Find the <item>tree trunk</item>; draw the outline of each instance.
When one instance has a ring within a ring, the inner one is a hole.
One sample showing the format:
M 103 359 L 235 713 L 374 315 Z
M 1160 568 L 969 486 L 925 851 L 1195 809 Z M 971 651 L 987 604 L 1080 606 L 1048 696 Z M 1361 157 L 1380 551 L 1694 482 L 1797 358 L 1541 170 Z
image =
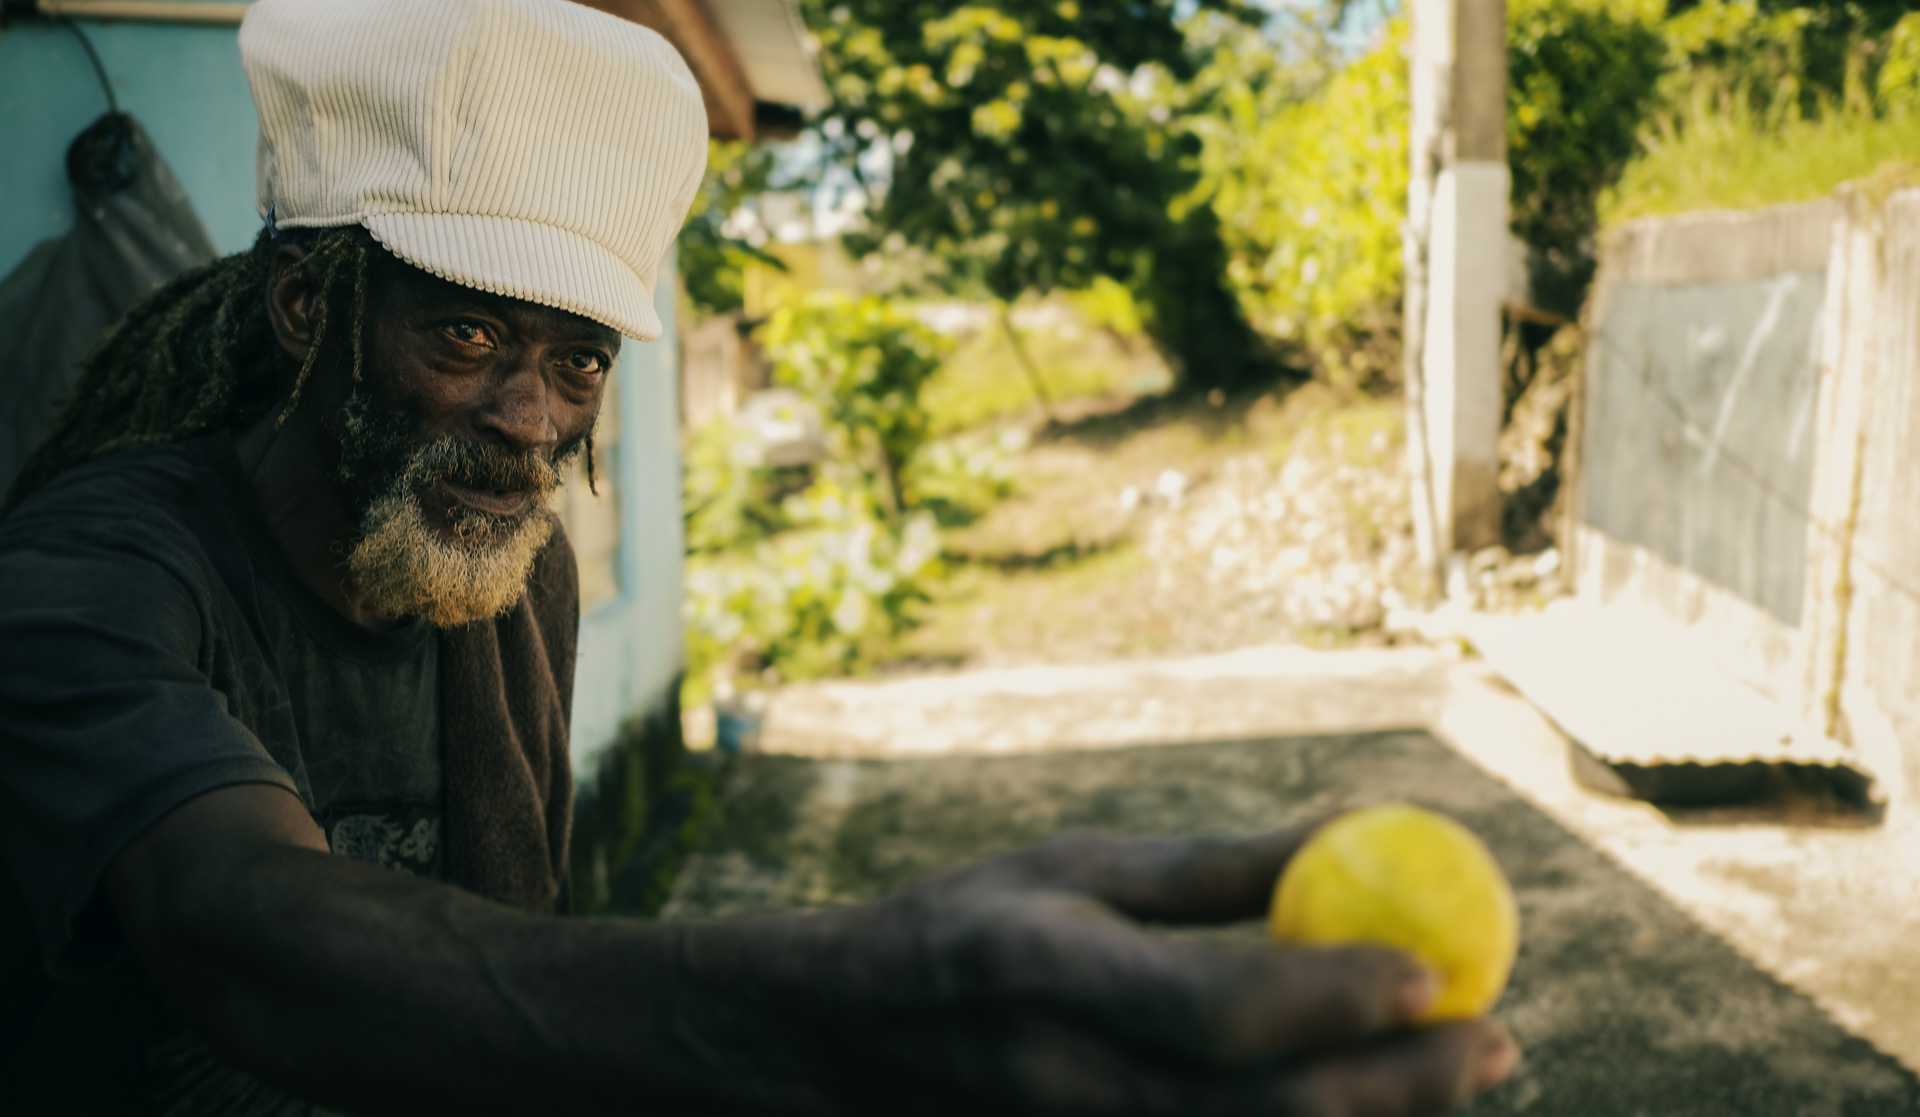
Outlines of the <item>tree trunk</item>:
M 1181 385 L 1188 390 L 1238 389 L 1272 374 L 1280 367 L 1265 342 L 1250 325 L 1236 296 L 1227 286 L 1228 253 L 1213 210 L 1205 205 L 1196 207 L 1169 230 L 1165 240 L 1154 249 L 1150 273 L 1135 292 L 1147 309 L 1147 333 L 1174 370 Z
M 1050 425 L 1058 423 L 1058 418 L 1037 367 L 1032 360 L 1012 319 L 1010 303 L 1002 299 L 1000 303 L 1000 321 L 1004 332 L 1017 358 Z

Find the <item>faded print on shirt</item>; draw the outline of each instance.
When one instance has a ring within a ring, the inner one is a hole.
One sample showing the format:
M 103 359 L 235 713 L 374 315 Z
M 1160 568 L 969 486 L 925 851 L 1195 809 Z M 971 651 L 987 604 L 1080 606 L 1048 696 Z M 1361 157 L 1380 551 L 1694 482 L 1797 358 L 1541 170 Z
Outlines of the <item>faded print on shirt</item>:
M 417 803 L 380 806 L 366 806 L 330 809 L 320 821 L 332 853 L 433 880 L 441 877 L 441 820 L 438 805 Z

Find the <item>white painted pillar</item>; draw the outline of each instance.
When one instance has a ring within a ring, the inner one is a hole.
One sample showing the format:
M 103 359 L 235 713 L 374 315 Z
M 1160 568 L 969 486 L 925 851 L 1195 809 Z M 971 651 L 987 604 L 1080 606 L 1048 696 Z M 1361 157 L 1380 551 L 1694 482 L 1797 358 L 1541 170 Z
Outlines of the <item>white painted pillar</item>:
M 623 388 L 622 405 L 624 472 L 630 483 L 624 499 L 621 559 L 633 610 L 626 622 L 633 642 L 629 678 L 628 716 L 644 716 L 662 708 L 685 665 L 684 622 L 682 614 L 684 550 L 680 445 L 680 280 L 675 253 L 669 252 L 659 265 L 654 303 L 665 332 L 644 347 L 650 359 Z
M 1502 405 L 1499 361 L 1502 301 L 1508 291 L 1507 266 L 1509 180 L 1505 152 L 1505 0 L 1415 0 L 1411 82 L 1414 156 L 1432 170 L 1431 178 L 1416 173 L 1410 187 L 1410 232 L 1417 236 L 1424 216 L 1426 279 L 1424 309 L 1421 351 L 1423 432 L 1429 470 L 1429 494 L 1432 516 L 1430 545 L 1435 559 L 1492 545 L 1500 540 L 1497 445 Z
M 1506 261 L 1508 170 L 1504 163 L 1461 161 L 1441 170 L 1435 189 L 1430 254 L 1430 292 L 1425 354 L 1427 431 L 1432 461 L 1437 553 L 1444 555 L 1494 545 L 1500 538 L 1497 446 L 1502 408 L 1499 356 L 1501 335 L 1500 304 L 1507 290 Z

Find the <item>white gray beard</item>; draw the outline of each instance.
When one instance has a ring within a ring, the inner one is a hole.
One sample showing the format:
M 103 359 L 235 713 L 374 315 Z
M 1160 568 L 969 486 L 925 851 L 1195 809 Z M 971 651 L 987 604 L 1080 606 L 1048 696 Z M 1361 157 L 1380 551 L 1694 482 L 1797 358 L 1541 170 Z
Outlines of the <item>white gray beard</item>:
M 348 551 L 347 562 L 354 583 L 377 609 L 397 615 L 421 617 L 438 628 L 449 628 L 500 615 L 512 607 L 524 592 L 536 558 L 552 533 L 551 517 L 538 497 L 524 516 L 510 520 L 470 512 L 453 519 L 457 542 L 450 542 L 426 520 L 415 469 L 408 469 L 371 503 L 362 521 L 362 538 Z

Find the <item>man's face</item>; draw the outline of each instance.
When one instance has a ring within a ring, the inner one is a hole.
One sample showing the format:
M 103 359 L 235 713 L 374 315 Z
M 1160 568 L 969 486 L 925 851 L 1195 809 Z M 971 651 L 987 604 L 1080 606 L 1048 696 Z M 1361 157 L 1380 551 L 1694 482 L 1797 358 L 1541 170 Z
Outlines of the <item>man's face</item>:
M 621 339 L 616 331 L 567 312 L 456 285 L 395 261 L 382 261 L 369 291 L 362 376 L 326 425 L 339 442 L 334 477 L 344 486 L 360 523 L 360 536 L 346 556 L 355 584 L 381 608 L 448 627 L 496 615 L 517 600 L 550 529 L 547 501 L 591 431 Z

